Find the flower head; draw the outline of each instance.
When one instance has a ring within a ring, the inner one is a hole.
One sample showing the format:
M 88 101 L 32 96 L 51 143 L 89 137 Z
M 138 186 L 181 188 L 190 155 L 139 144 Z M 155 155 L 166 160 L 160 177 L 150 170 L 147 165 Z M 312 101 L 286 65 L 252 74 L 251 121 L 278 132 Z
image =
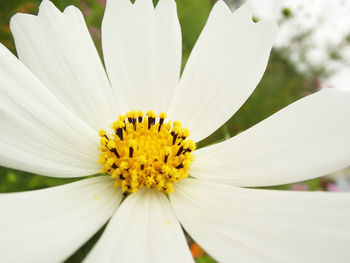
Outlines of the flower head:
M 228 140 L 196 150 L 195 143 L 208 136 L 222 125 L 239 109 L 255 88 L 264 72 L 277 30 L 276 24 L 270 21 L 253 22 L 250 8 L 247 4 L 232 13 L 222 0 L 216 3 L 180 78 L 181 56 L 181 33 L 174 0 L 160 0 L 155 9 L 151 0 L 138 0 L 133 4 L 127 0 L 108 0 L 102 26 L 102 42 L 106 72 L 99 58 L 79 10 L 71 6 L 60 12 L 49 0 L 43 0 L 38 16 L 18 14 L 12 18 L 11 25 L 19 60 L 4 47 L 0 45 L 0 165 L 55 177 L 80 177 L 102 172 L 106 174 L 57 187 L 27 192 L 0 195 L 0 258 L 6 262 L 60 262 L 67 258 L 109 220 L 100 239 L 86 258 L 84 262 L 193 262 L 182 228 L 215 259 L 221 262 L 313 262 L 348 262 L 350 196 L 346 194 L 317 193 L 250 189 L 250 187 L 285 184 L 317 177 L 348 165 L 350 160 L 350 94 L 337 90 L 323 90 L 298 101 L 251 128 Z

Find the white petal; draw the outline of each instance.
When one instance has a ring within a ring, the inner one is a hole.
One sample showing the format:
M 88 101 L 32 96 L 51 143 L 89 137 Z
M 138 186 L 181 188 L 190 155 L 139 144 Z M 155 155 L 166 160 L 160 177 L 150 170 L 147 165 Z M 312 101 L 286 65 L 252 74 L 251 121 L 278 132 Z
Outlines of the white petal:
M 178 82 L 181 63 L 181 34 L 180 27 L 176 12 L 176 5 L 174 0 L 160 0 L 155 10 L 151 0 L 136 0 L 134 5 L 128 0 L 108 0 L 102 26 L 102 39 L 104 58 L 108 74 L 117 97 L 122 112 L 126 112 L 131 109 L 147 111 L 151 109 L 157 112 L 166 111 L 173 91 Z
M 349 232 L 350 228 L 350 194 L 315 192 L 301 192 L 266 190 L 246 189 L 194 179 L 189 179 L 182 181 L 175 185 L 175 193 L 170 195 L 171 203 L 182 225 L 200 246 L 220 262 L 247 262 L 251 263 L 272 262 L 306 262 L 349 262 L 350 257 L 348 251 L 350 240 Z
M 191 131 L 193 140 L 198 141 L 208 136 L 222 125 L 238 110 L 251 94 L 260 80 L 265 70 L 271 48 L 277 33 L 277 27 L 275 23 L 270 21 L 253 22 L 250 7 L 245 5 L 232 14 L 229 9 L 223 1 L 219 1 L 214 7 L 202 32 L 192 52 L 181 78 L 180 85 L 176 91 L 169 110 L 169 116 L 182 122 L 184 126 Z
M 122 204 L 107 226 L 103 234 L 84 262 L 99 262 L 103 263 L 112 262 L 125 262 L 129 263 L 138 262 L 148 263 L 181 262 L 193 262 L 193 260 L 180 225 L 171 208 L 168 200 L 165 195 L 156 190 L 143 189 L 134 194 L 130 195 Z
M 100 177 L 92 178 L 61 186 L 40 190 L 19 193 L 3 194 L 0 195 L 0 208 L 1 212 L 0 223 L 0 254 L 2 262 L 59 262 L 63 261 L 82 245 L 96 232 L 101 228 L 117 209 L 122 197 L 121 191 L 113 187 L 113 181 L 108 177 L 102 176 Z
M 28 69 L 12 54 L 2 45 L 0 45 L 0 120 L 1 124 L 0 135 L 0 165 L 41 174 L 62 177 L 80 176 L 98 173 L 100 167 L 97 163 L 98 155 L 98 134 L 64 108 L 58 101 Z
M 112 90 L 98 54 L 90 36 L 82 15 L 80 11 L 73 6 L 68 7 L 62 14 L 49 0 L 45 0 L 41 3 L 38 16 L 23 14 L 16 14 L 11 20 L 11 30 L 14 36 L 17 51 L 20 59 L 52 92 L 66 107 L 72 111 L 91 127 L 96 130 L 104 128 L 115 120 L 118 112 Z
M 290 183 L 315 178 L 345 167 L 350 164 L 350 93 L 343 91 L 326 89 L 306 97 L 292 104 L 258 124 L 233 138 L 218 144 L 200 149 L 195 152 L 195 161 L 192 166 L 191 175 L 195 177 L 241 186 L 266 186 Z

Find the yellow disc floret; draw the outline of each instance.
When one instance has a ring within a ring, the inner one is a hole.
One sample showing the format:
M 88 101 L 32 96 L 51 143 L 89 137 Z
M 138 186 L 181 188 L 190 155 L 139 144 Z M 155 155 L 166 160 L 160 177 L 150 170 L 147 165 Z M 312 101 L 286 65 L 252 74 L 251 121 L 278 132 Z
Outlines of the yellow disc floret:
M 188 173 L 193 157 L 191 153 L 195 148 L 195 143 L 187 138 L 189 135 L 189 131 L 181 126 L 179 121 L 165 123 L 166 114 L 162 113 L 158 116 L 152 111 L 148 111 L 145 116 L 141 111 L 131 111 L 126 114 L 118 117 L 118 120 L 111 125 L 112 135 L 103 130 L 99 132 L 101 146 L 98 148 L 101 152 L 98 162 L 103 166 L 101 172 L 110 174 L 116 180 L 114 186 L 121 186 L 124 193 L 134 193 L 139 189 L 144 187 L 155 188 L 166 193 L 173 193 L 173 183 L 188 177 Z

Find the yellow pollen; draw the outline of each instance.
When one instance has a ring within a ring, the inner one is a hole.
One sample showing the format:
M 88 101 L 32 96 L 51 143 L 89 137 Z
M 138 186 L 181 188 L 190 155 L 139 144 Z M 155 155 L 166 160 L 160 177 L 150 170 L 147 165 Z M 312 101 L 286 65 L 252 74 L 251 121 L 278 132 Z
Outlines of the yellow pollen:
M 121 186 L 123 193 L 134 193 L 143 187 L 154 188 L 166 193 L 170 193 L 174 191 L 173 184 L 187 177 L 190 166 L 194 158 L 191 153 L 195 148 L 195 144 L 192 140 L 188 140 L 189 130 L 182 128 L 180 121 L 169 122 L 165 123 L 166 113 L 160 113 L 157 121 L 157 115 L 151 110 L 144 115 L 142 111 L 131 111 L 123 115 L 119 116 L 117 121 L 110 126 L 113 132 L 109 134 L 102 129 L 99 133 L 101 146 L 99 148 L 100 153 L 98 163 L 102 165 L 101 173 L 109 173 L 115 180 L 114 187 Z

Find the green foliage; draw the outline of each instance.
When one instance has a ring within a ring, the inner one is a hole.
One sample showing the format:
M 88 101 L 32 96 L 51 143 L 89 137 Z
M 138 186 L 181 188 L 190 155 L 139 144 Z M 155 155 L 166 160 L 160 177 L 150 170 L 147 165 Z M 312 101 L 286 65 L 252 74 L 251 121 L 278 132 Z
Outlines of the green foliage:
M 5 192 L 16 192 L 36 189 L 40 189 L 72 182 L 80 179 L 56 178 L 43 176 L 27 173 L 28 172 L 19 171 L 3 167 L 0 167 L 0 193 Z
M 212 259 L 209 255 L 205 255 L 204 257 L 196 258 L 196 262 L 199 263 L 215 263 L 216 261 Z
M 324 189 L 323 180 L 317 178 L 317 179 L 308 180 L 303 182 L 303 184 L 307 185 L 309 191 L 319 191 Z M 281 190 L 290 190 L 291 186 L 290 184 L 285 184 L 287 185 L 282 185 L 267 187 L 263 187 L 264 189 Z
M 209 14 L 212 7 L 212 2 L 208 0 L 178 0 L 177 3 L 179 20 L 180 20 L 182 31 L 183 55 L 182 66 L 184 67 L 185 64 L 195 43 L 199 36 L 201 31 L 204 26 Z

